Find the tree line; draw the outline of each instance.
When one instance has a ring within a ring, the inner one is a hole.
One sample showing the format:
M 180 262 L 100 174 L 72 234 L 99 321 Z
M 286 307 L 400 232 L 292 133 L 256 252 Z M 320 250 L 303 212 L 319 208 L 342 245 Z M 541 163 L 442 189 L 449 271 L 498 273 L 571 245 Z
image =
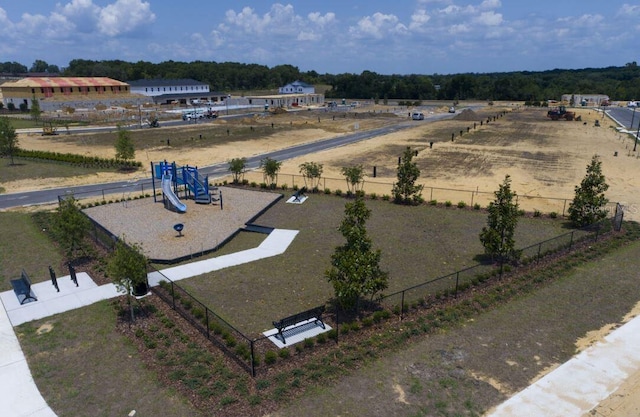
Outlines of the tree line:
M 408 100 L 497 100 L 542 101 L 550 99 L 559 99 L 562 94 L 605 94 L 615 100 L 632 100 L 640 98 L 640 68 L 635 61 L 620 67 L 611 66 L 603 68 L 561 69 L 534 72 L 528 71 L 423 75 L 418 73 L 405 75 L 396 74 L 386 75 L 370 71 L 360 73 L 320 74 L 315 71 L 301 71 L 298 67 L 286 64 L 269 67 L 264 65 L 229 62 L 194 61 L 188 62 L 167 61 L 154 63 L 144 61 L 130 62 L 119 60 L 105 60 L 101 61 L 73 59 L 66 68 L 61 69 L 42 60 L 36 60 L 30 68 L 15 62 L 0 63 L 0 73 L 20 75 L 31 73 L 58 73 L 63 76 L 103 76 L 126 82 L 142 79 L 192 79 L 209 84 L 212 91 L 233 91 L 272 90 L 298 79 L 311 84 L 329 86 L 325 94 L 327 98 L 373 99 L 382 101 L 403 99 Z

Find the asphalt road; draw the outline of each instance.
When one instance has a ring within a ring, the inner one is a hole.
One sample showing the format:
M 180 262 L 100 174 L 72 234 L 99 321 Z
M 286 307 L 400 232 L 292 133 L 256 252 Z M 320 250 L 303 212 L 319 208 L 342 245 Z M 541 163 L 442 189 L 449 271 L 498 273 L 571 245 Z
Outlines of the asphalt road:
M 146 190 L 152 190 L 152 181 L 150 177 L 144 180 L 115 182 L 48 189 L 7 194 L 0 194 L 0 209 L 5 209 L 15 207 L 36 205 L 57 202 L 60 195 L 73 194 L 84 198 L 103 195 L 106 191 L 110 194 L 128 193 L 133 191 Z M 278 161 L 282 161 L 365 140 L 410 128 L 415 127 L 417 123 L 422 123 L 449 118 L 455 115 L 446 113 L 428 115 L 424 121 L 399 121 L 398 124 L 367 131 L 357 132 L 339 137 L 278 150 L 247 158 L 247 169 L 252 170 L 258 168 L 261 160 L 268 157 Z M 198 168 L 202 175 L 209 175 L 210 179 L 219 178 L 229 174 L 228 162 Z
M 622 127 L 630 131 L 638 131 L 640 124 L 640 109 L 636 108 L 628 108 L 617 107 L 606 110 L 606 113 L 615 121 Z

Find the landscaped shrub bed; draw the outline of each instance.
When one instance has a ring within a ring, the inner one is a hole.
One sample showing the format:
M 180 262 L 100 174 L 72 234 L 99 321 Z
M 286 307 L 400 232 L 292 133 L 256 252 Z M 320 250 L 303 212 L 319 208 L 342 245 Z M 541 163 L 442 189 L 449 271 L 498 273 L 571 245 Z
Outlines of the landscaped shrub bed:
M 28 150 L 18 149 L 14 156 L 22 158 L 31 159 L 44 160 L 80 166 L 87 168 L 112 169 L 130 169 L 142 167 L 142 163 L 138 161 L 134 161 L 111 159 L 74 154 L 35 150 Z

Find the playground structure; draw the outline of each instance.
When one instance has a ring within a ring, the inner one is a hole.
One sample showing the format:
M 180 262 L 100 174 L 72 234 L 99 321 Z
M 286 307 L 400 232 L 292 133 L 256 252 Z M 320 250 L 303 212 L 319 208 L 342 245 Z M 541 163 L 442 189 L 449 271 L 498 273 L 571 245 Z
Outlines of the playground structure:
M 199 204 L 210 204 L 218 201 L 222 210 L 222 196 L 220 190 L 216 187 L 209 187 L 208 176 L 202 177 L 198 172 L 197 167 L 185 166 L 177 166 L 175 162 L 169 163 L 164 161 L 157 164 L 151 163 L 153 187 L 154 191 L 154 202 L 156 202 L 155 183 L 155 179 L 160 179 L 163 196 L 163 202 L 167 208 L 172 208 L 179 212 L 186 212 L 187 206 L 180 199 L 181 191 L 184 199 L 192 199 Z

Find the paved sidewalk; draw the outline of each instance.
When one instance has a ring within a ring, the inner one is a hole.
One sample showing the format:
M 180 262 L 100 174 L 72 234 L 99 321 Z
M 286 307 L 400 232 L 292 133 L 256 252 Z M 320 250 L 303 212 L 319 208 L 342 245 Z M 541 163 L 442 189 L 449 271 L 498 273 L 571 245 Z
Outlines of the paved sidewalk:
M 605 337 L 604 340 L 590 347 L 522 391 L 518 393 L 489 413 L 486 417 L 505 417 L 524 416 L 547 417 L 579 417 L 583 416 L 616 391 L 625 380 L 640 369 L 640 316 L 638 316 Z

